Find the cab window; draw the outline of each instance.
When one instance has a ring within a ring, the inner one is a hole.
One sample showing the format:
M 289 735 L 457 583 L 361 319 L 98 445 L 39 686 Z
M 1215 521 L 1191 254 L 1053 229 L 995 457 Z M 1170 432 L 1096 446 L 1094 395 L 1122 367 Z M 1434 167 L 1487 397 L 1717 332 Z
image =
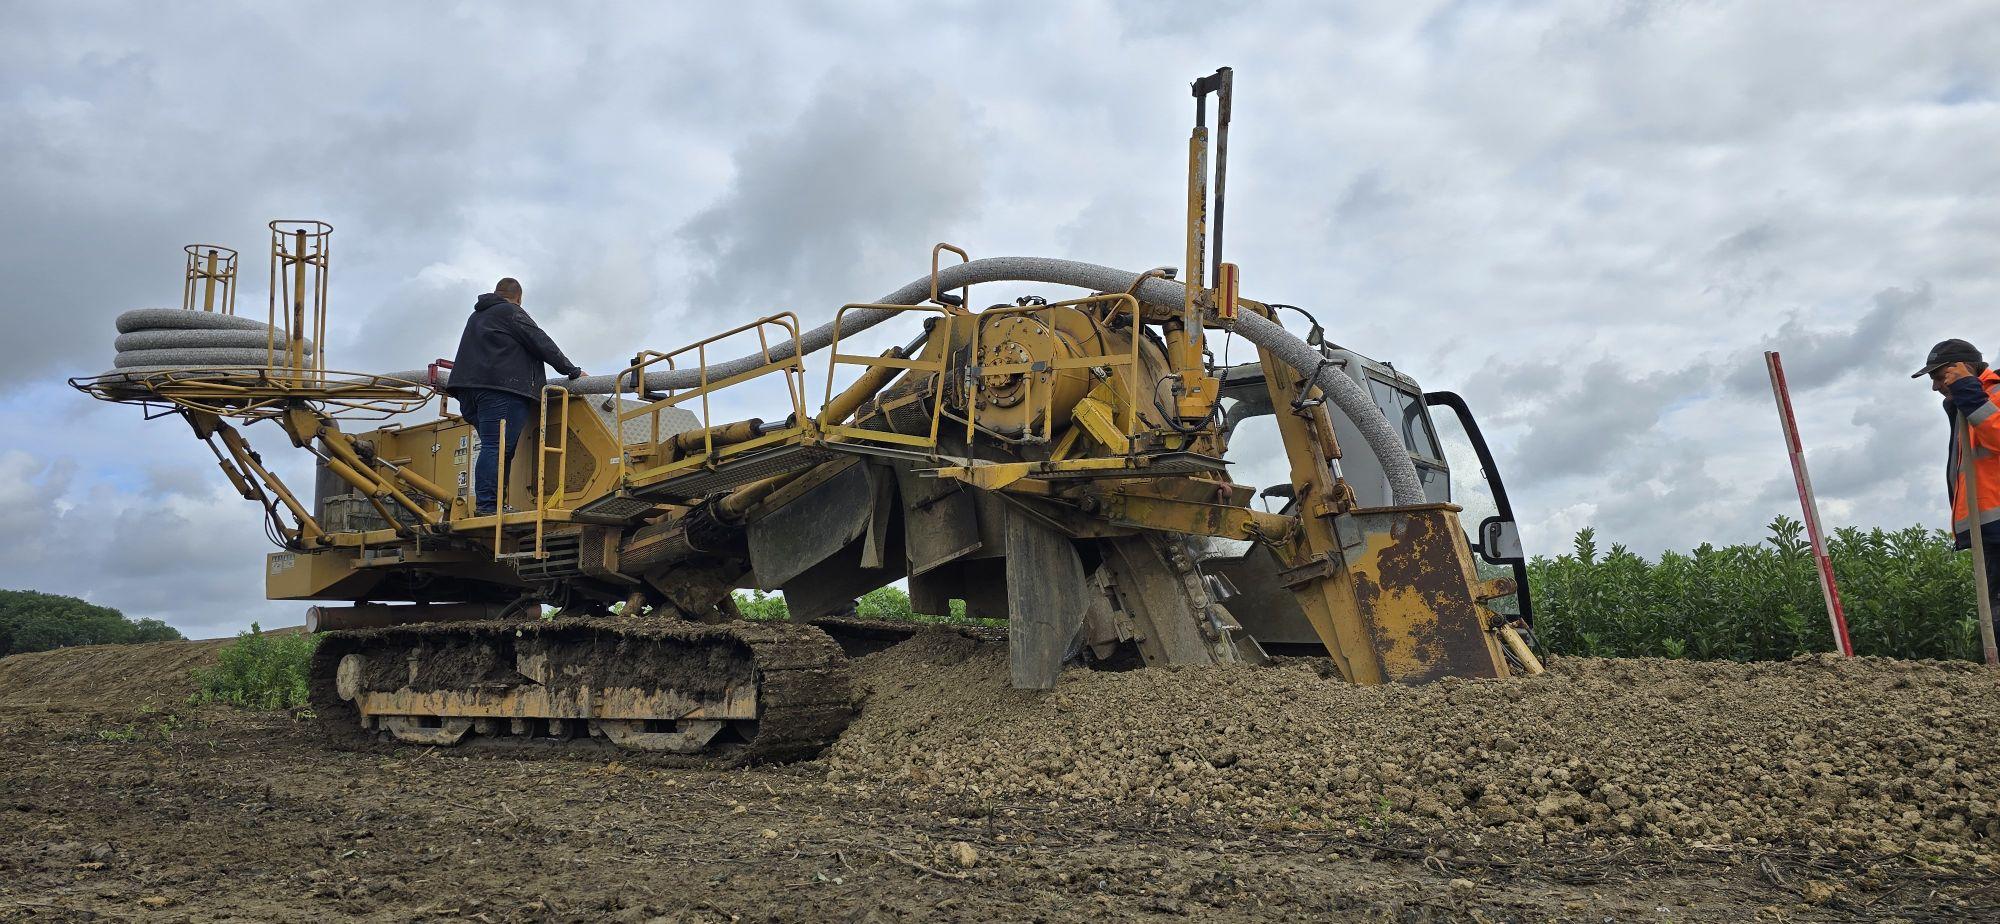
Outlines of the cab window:
M 1442 461 L 1436 441 L 1430 429 L 1421 396 L 1404 391 L 1370 376 L 1367 382 L 1372 397 L 1390 423 L 1399 428 L 1406 447 L 1415 455 L 1425 459 Z

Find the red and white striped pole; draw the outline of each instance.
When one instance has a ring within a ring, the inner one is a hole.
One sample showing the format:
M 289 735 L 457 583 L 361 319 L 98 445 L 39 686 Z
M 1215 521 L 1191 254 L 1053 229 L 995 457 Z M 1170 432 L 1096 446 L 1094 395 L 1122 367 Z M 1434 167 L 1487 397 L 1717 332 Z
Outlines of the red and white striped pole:
M 1817 568 L 1835 643 L 1843 656 L 1852 657 L 1854 653 L 1830 557 L 1827 552 L 1796 421 L 1779 355 L 1776 351 L 1766 351 L 1765 356 L 1789 456 L 1801 502 L 1804 522 Z

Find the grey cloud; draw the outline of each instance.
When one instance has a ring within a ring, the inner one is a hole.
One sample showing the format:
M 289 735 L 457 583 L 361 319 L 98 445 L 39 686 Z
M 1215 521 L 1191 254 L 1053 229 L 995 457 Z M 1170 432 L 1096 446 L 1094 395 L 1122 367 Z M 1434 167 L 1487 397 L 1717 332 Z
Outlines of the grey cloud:
M 960 155 L 945 139 L 969 140 L 973 116 L 960 99 L 912 73 L 906 86 L 864 90 L 846 75 L 829 76 L 807 108 L 781 129 L 753 137 L 735 151 L 736 176 L 726 193 L 680 228 L 682 238 L 707 265 L 695 275 L 692 294 L 697 311 L 743 314 L 872 297 L 884 273 L 874 260 L 894 254 L 902 259 L 886 265 L 909 266 L 909 256 L 925 253 L 941 233 L 974 220 L 982 194 L 980 161 Z
M 1833 384 L 1851 376 L 1892 378 L 1895 369 L 1912 369 L 1921 364 L 1921 353 L 1908 352 L 1906 334 L 1913 321 L 1929 313 L 1936 303 L 1931 284 L 1922 281 L 1911 288 L 1889 287 L 1875 293 L 1868 308 L 1850 328 L 1812 326 L 1796 311 L 1754 351 L 1743 351 L 1730 365 L 1726 380 L 1729 387 L 1740 392 L 1767 394 L 1771 385 L 1762 352 L 1772 349 L 1780 353 L 1788 388 L 1797 393 Z
M 1906 477 L 1921 490 L 1927 486 L 1936 504 L 1944 497 L 1943 477 L 1948 433 L 1946 419 L 1935 396 L 1921 392 L 1919 383 L 1911 383 L 1907 395 L 1875 395 L 1853 412 L 1852 422 L 1862 439 L 1821 452 L 1808 447 L 1814 488 L 1822 496 L 1863 500 L 1883 494 L 1897 495 Z
M 1925 13 L 1806 3 L 1244 5 L 1221 14 L 1088 1 L 1029 12 L 998 6 L 914 16 L 889 6 L 612 5 L 583 16 L 535 4 L 303 7 L 219 4 L 197 18 L 158 4 L 16 4 L 0 37 L 0 283 L 0 364 L 37 384 L 0 394 L 0 431 L 37 503 L 0 505 L 32 528 L 0 543 L 0 584 L 79 593 L 187 627 L 296 610 L 263 603 L 256 508 L 214 491 L 212 462 L 178 425 L 95 404 L 45 383 L 103 365 L 116 311 L 177 300 L 181 243 L 208 238 L 245 250 L 243 306 L 263 310 L 263 221 L 280 215 L 322 217 L 336 224 L 330 357 L 345 368 L 409 368 L 451 351 L 469 300 L 501 274 L 528 279 L 536 317 L 587 367 L 686 342 L 756 310 L 796 309 L 809 321 L 920 274 L 931 243 L 951 239 L 976 253 L 1056 253 L 1132 266 L 1179 263 L 1189 80 L 1223 63 L 1237 68 L 1228 241 L 1251 296 L 1306 304 L 1338 341 L 1468 397 L 1485 422 L 1534 543 L 1589 523 L 1638 549 L 1755 539 L 1770 516 L 1794 509 L 1757 352 L 1784 351 L 1831 525 L 1939 523 L 1935 402 L 1905 376 L 1924 346 L 1947 335 L 1987 340 L 1977 321 L 2000 297 L 1990 258 L 2000 221 L 1995 77 L 2000 41 L 1985 3 L 1937 1 Z M 46 558 L 42 527 L 70 538 L 109 524 L 148 546 L 133 557 Z M 271 62 L 314 78 L 295 88 Z
M 75 465 L 69 461 L 41 462 L 20 452 L 0 453 L 0 473 L 15 490 L 0 490 L 0 527 L 13 536 L 33 538 L 0 546 L 0 585 L 74 595 L 123 610 L 128 616 L 162 618 L 194 637 L 227 635 L 256 618 L 266 625 L 294 625 L 303 619 L 303 605 L 262 600 L 263 553 L 269 549 L 256 525 L 257 509 L 206 478 L 195 493 L 168 493 L 149 486 L 142 494 L 99 483 L 71 493 Z M 162 479 L 192 484 L 194 471 L 181 471 Z
M 1699 367 L 1654 374 L 1633 374 L 1613 361 L 1601 360 L 1590 365 L 1571 367 L 1566 390 L 1549 395 L 1534 407 L 1532 419 L 1513 451 L 1510 468 L 1542 481 L 1603 471 L 1608 463 L 1643 451 L 1643 437 L 1654 428 L 1668 404 L 1688 397 L 1708 382 L 1707 370 Z

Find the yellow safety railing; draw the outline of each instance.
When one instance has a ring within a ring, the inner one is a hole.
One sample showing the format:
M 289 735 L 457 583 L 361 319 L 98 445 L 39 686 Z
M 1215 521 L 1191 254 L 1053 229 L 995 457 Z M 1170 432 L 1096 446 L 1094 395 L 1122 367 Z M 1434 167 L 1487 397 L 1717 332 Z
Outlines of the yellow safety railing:
M 558 481 L 555 489 L 551 491 L 547 465 L 550 454 L 556 457 L 555 471 L 559 480 L 566 472 L 570 401 L 567 389 L 559 385 L 545 385 L 540 393 L 540 406 L 535 490 L 536 498 L 533 557 L 537 559 L 548 558 L 544 543 L 547 515 L 560 501 L 563 493 L 562 484 Z M 556 436 L 552 447 L 550 433 L 552 428 L 549 411 L 552 396 L 561 410 L 553 426 Z
M 934 304 L 945 305 L 940 296 L 940 256 L 942 251 L 948 251 L 960 257 L 962 264 L 969 264 L 971 260 L 967 251 L 948 243 L 940 242 L 934 246 L 931 254 L 930 299 Z M 969 293 L 970 285 L 960 287 L 960 306 L 967 310 L 971 309 Z
M 1136 297 L 1128 293 L 1097 295 L 1054 303 L 993 309 L 975 314 L 970 355 L 976 364 L 981 356 L 981 340 L 986 327 L 993 319 L 1024 315 L 1047 314 L 1037 319 L 1047 336 L 1046 361 L 1018 362 L 974 366 L 968 369 L 966 408 L 967 441 L 975 439 L 981 385 L 985 377 L 1015 374 L 1023 375 L 1024 402 L 1031 404 L 1040 391 L 1042 431 L 1038 434 L 1033 431 L 1033 419 L 1023 428 L 1022 441 L 1046 443 L 1053 439 L 1054 376 L 1065 370 L 1127 366 L 1124 433 L 1127 438 L 1136 436 L 1141 344 L 1141 307 Z M 1112 315 L 1120 308 L 1128 308 L 1132 316 L 1130 354 L 1121 356 L 1097 355 L 1057 359 L 1057 333 L 1052 312 L 1064 308 L 1081 308 L 1101 304 L 1113 304 Z M 1035 386 L 1039 378 L 1045 384 L 1038 390 Z
M 212 244 L 189 244 L 184 247 L 185 257 L 183 310 L 195 310 L 197 289 L 201 294 L 200 310 L 234 316 L 237 269 L 239 254 L 235 249 Z
M 888 443 L 927 449 L 936 448 L 948 374 L 949 347 L 955 318 L 964 314 L 944 305 L 856 304 L 844 305 L 836 314 L 827 375 L 826 398 L 818 428 L 821 433 L 851 440 Z M 835 370 L 842 363 L 872 368 L 893 368 L 933 374 L 929 428 L 925 434 L 910 434 L 848 426 L 837 420 L 826 419 L 826 410 L 835 399 L 834 382 Z M 944 344 L 945 348 L 936 351 L 936 359 L 924 360 L 913 357 L 875 356 L 840 353 L 839 325 L 848 311 L 859 309 L 893 312 L 921 312 L 938 314 L 938 325 L 929 333 L 932 340 Z
M 332 226 L 319 220 L 275 220 L 267 224 L 271 232 L 269 306 L 267 318 L 267 365 L 288 374 L 284 377 L 299 383 L 323 381 L 327 367 L 325 363 L 326 301 Z M 309 337 L 316 348 L 310 357 L 304 348 Z M 278 343 L 275 338 L 281 329 L 286 335 L 286 343 Z
M 702 439 L 701 451 L 653 465 L 635 465 L 631 444 L 627 443 L 622 478 L 625 485 L 646 484 L 782 441 L 811 430 L 813 421 L 805 412 L 804 385 L 799 323 L 795 313 L 782 312 L 747 323 L 669 352 L 644 351 L 619 375 L 614 395 L 619 401 L 617 420 L 621 441 L 626 422 L 651 416 L 651 439 L 644 455 L 660 453 L 659 411 L 699 398 Z M 740 441 L 716 447 L 710 395 L 722 389 L 775 373 L 783 373 L 793 408 L 792 424 Z M 755 332 L 762 363 L 751 370 L 712 380 L 706 354 L 712 344 L 748 332 Z M 649 402 L 644 382 L 647 369 L 664 362 L 668 369 L 679 369 L 678 361 L 693 353 L 700 378 L 696 386 L 666 390 L 666 396 Z M 640 405 L 630 410 L 623 409 L 623 398 L 629 382 Z M 790 343 L 790 355 L 774 357 L 773 340 Z
M 507 434 L 506 422 L 504 418 L 498 421 L 498 444 L 495 448 L 496 455 L 495 476 L 495 495 L 492 550 L 495 562 L 505 557 L 503 550 L 503 530 L 506 512 Z M 477 515 L 477 502 L 476 465 L 475 463 L 474 511 Z

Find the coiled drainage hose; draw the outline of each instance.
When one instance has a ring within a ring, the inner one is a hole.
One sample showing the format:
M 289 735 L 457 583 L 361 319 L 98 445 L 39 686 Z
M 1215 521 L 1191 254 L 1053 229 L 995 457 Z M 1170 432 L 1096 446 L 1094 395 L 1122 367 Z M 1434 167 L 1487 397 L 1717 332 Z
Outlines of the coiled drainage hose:
M 119 335 L 115 342 L 114 373 L 141 373 L 183 368 L 205 368 L 235 366 L 264 366 L 270 363 L 269 347 L 273 339 L 269 324 L 249 318 L 180 309 L 153 308 L 125 311 L 115 320 Z M 280 352 L 285 348 L 285 335 L 279 331 L 274 340 Z M 309 340 L 304 347 L 308 356 L 314 353 L 314 346 Z
M 221 365 L 264 365 L 269 326 L 252 319 L 173 309 L 140 309 L 119 315 L 118 372 Z M 1425 502 L 1420 479 L 1399 433 L 1359 385 L 1324 360 L 1321 353 L 1271 320 L 1245 311 L 1236 321 L 1235 331 L 1308 378 L 1356 425 L 1386 474 L 1396 505 Z M 991 282 L 1034 282 L 1065 285 L 1101 292 L 1125 292 L 1139 274 L 1083 262 L 1039 257 L 997 257 L 942 268 L 936 281 L 940 292 Z M 1140 282 L 1136 295 L 1142 303 L 1178 308 L 1184 303 L 1184 284 L 1153 276 Z M 648 371 L 645 384 L 649 390 L 684 388 L 700 384 L 698 369 Z M 898 314 L 888 310 L 857 309 L 842 316 L 840 337 L 850 337 Z M 876 300 L 881 304 L 919 304 L 931 294 L 931 277 L 926 275 Z M 708 365 L 710 381 L 749 371 L 766 361 L 761 354 Z M 561 383 L 577 393 L 608 394 L 617 389 L 616 376 L 599 375 Z M 801 334 L 801 348 L 808 354 L 828 347 L 834 338 L 834 324 L 829 322 Z M 386 374 L 390 378 L 422 383 L 430 377 L 428 368 Z M 771 359 L 788 358 L 789 345 L 772 348 Z

